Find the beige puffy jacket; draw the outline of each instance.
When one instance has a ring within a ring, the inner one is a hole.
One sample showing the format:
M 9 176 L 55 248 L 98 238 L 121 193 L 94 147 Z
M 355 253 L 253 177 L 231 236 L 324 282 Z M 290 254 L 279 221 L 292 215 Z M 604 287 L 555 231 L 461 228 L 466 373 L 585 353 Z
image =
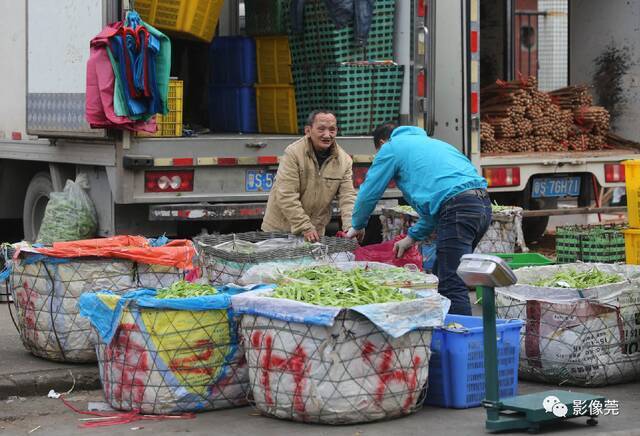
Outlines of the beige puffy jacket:
M 337 144 L 332 145 L 331 154 L 320 169 L 310 140 L 306 136 L 287 147 L 280 162 L 273 188 L 270 194 L 262 226 L 263 231 L 278 231 L 299 234 L 315 229 L 320 235 L 324 235 L 326 225 L 330 222 L 332 214 L 331 202 L 337 197 L 339 207 L 341 211 L 342 224 L 345 230 L 351 226 L 351 217 L 356 195 L 352 177 L 352 158 Z

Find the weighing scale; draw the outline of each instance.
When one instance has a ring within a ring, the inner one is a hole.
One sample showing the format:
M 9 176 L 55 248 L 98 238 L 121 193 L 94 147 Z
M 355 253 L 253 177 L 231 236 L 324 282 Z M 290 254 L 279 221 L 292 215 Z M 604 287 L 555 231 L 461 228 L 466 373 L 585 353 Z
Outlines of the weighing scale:
M 499 393 L 496 329 L 495 294 L 494 288 L 514 285 L 517 281 L 515 274 L 501 258 L 495 256 L 478 254 L 469 254 L 462 257 L 457 272 L 468 287 L 481 287 L 483 294 L 482 308 L 483 312 L 485 383 L 485 399 L 482 404 L 487 410 L 486 430 L 493 432 L 520 429 L 526 429 L 531 433 L 536 433 L 543 424 L 548 424 L 573 418 L 586 417 L 589 425 L 597 425 L 597 420 L 590 412 L 588 405 L 595 401 L 604 404 L 605 397 L 566 391 L 554 390 L 508 398 L 500 400 Z M 574 414 L 574 401 L 580 401 L 580 405 L 587 405 L 585 414 Z

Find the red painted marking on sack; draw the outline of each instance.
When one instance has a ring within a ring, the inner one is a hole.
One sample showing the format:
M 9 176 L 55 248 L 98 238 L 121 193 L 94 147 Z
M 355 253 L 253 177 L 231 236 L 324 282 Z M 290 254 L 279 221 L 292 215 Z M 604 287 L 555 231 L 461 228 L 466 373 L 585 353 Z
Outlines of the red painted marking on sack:
M 394 354 L 394 350 L 389 344 L 381 353 L 383 358 L 378 367 L 376 367 L 372 354 L 377 350 L 373 343 L 366 341 L 362 349 L 362 356 L 376 371 L 380 379 L 375 396 L 376 402 L 381 403 L 388 385 L 392 382 L 406 384 L 408 391 L 408 395 L 403 405 L 403 409 L 406 413 L 413 404 L 417 385 L 417 371 L 421 361 L 420 356 L 414 356 L 412 360 L 412 366 L 411 370 L 404 370 L 400 369 L 392 370 L 391 366 Z
M 24 333 L 26 337 L 24 338 L 35 343 L 38 339 L 37 319 L 35 311 L 35 306 L 34 302 L 38 299 L 39 295 L 29 287 L 28 283 L 25 281 L 23 285 L 24 292 L 17 292 L 18 304 L 22 309 L 24 314 L 24 320 L 26 328 Z
M 205 340 L 199 340 L 194 344 L 194 348 L 204 348 L 204 351 L 192 355 L 187 357 L 179 358 L 175 358 L 170 361 L 169 366 L 172 371 L 183 374 L 194 374 L 211 376 L 215 370 L 211 366 L 199 367 L 194 365 L 209 360 L 213 354 L 214 344 L 209 340 L 203 339 Z
M 295 388 L 293 398 L 295 411 L 305 413 L 305 406 L 302 395 L 304 387 L 304 381 L 308 371 L 306 367 L 306 361 L 307 357 L 303 348 L 299 345 L 295 348 L 292 356 L 288 358 L 284 358 L 273 354 L 273 339 L 271 335 L 265 335 L 264 340 L 265 345 L 260 363 L 262 370 L 260 379 L 265 391 L 265 401 L 270 405 L 274 404 L 273 398 L 271 392 L 269 371 L 277 370 L 293 374 Z M 254 348 L 259 348 L 262 342 L 262 333 L 256 330 L 251 337 L 251 342 Z
M 149 364 L 149 356 L 144 344 L 137 343 L 135 336 L 131 334 L 141 332 L 136 324 L 126 323 L 120 325 L 115 339 L 105 348 L 104 377 L 105 397 L 112 398 L 121 404 L 124 399 L 130 401 L 132 407 L 140 406 L 143 402 L 145 389 L 148 378 Z M 114 380 L 111 384 L 109 379 L 110 375 L 120 375 L 121 380 Z
M 528 365 L 534 368 L 542 368 L 540 342 L 540 333 L 542 312 L 540 301 L 531 300 L 526 302 L 526 311 L 527 317 L 525 329 L 526 333 L 525 338 L 525 355 L 528 361 Z

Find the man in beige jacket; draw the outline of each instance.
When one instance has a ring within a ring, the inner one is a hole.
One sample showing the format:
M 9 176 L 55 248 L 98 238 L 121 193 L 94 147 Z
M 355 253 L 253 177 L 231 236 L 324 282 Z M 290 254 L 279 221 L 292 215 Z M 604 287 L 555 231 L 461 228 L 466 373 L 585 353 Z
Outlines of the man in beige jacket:
M 306 241 L 317 242 L 325 233 L 325 227 L 330 222 L 332 214 L 331 202 L 337 198 L 344 230 L 349 229 L 356 193 L 352 178 L 352 159 L 335 141 L 337 130 L 336 115 L 329 111 L 316 110 L 309 115 L 305 129 L 305 136 L 287 147 L 280 162 L 273 188 L 270 194 L 261 230 L 268 232 L 277 231 L 303 235 Z

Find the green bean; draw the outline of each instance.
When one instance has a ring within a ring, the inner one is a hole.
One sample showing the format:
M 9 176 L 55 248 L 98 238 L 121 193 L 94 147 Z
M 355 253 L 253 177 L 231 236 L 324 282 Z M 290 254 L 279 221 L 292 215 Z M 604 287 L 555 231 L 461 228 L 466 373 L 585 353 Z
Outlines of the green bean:
M 366 275 L 366 271 L 360 268 L 347 272 L 328 266 L 315 266 L 289 272 L 278 284 L 271 297 L 289 299 L 317 305 L 343 307 L 351 307 L 359 305 L 406 301 L 414 299 L 415 296 L 403 294 L 397 288 L 377 283 Z
M 531 284 L 537 286 L 584 289 L 602 285 L 622 282 L 624 279 L 621 275 L 602 272 L 596 268 L 580 272 L 573 270 L 561 271 L 548 278 L 542 279 Z
M 192 283 L 182 280 L 179 281 L 174 283 L 169 288 L 160 289 L 157 293 L 156 298 L 162 299 L 175 298 L 187 298 L 211 295 L 219 293 L 215 287 L 209 285 Z

